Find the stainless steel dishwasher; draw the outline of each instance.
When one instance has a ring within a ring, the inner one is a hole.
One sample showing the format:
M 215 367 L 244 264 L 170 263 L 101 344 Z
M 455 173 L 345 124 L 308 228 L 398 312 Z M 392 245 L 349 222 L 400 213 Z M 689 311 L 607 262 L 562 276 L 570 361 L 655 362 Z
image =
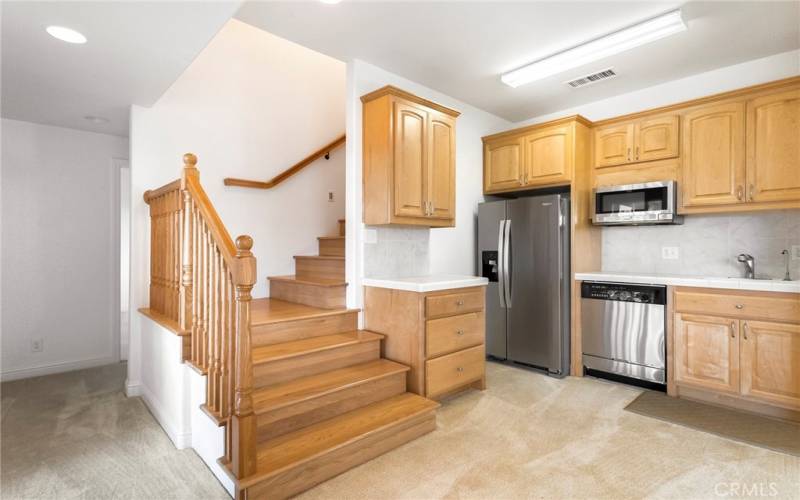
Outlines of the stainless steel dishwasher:
M 583 282 L 581 286 L 581 313 L 583 364 L 588 374 L 608 375 L 612 378 L 624 381 L 644 381 L 651 384 L 662 385 L 666 383 L 665 354 L 666 286 L 600 282 Z

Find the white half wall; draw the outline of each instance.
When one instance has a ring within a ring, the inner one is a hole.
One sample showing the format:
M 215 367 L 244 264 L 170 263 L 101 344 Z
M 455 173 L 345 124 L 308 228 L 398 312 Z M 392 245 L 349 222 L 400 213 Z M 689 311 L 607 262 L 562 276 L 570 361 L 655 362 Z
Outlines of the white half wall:
M 197 154 L 201 183 L 233 238 L 243 233 L 253 237 L 258 277 L 252 296 L 267 296 L 267 276 L 294 274 L 294 255 L 317 254 L 317 237 L 337 234 L 337 220 L 344 217 L 345 176 L 343 147 L 332 152 L 330 160 L 320 159 L 274 189 L 262 190 L 223 186 L 225 176 L 267 181 L 345 132 L 345 64 L 236 20 L 231 20 L 152 108 L 133 106 L 131 113 L 132 246 L 131 251 L 131 325 L 129 379 L 133 384 L 141 379 L 136 310 L 148 305 L 149 257 L 149 209 L 142 199 L 143 193 L 180 177 L 184 152 Z M 328 192 L 334 192 L 334 202 L 328 202 Z
M 363 304 L 361 279 L 364 275 L 365 246 L 363 241 L 362 202 L 362 113 L 361 96 L 386 85 L 392 85 L 461 112 L 456 122 L 456 226 L 452 228 L 425 229 L 403 228 L 384 228 L 376 234 L 386 240 L 377 242 L 387 248 L 387 261 L 409 257 L 405 249 L 415 249 L 413 258 L 425 260 L 430 262 L 412 262 L 402 267 L 409 273 L 426 269 L 433 273 L 475 274 L 476 230 L 477 204 L 483 201 L 482 188 L 482 144 L 481 137 L 512 126 L 510 122 L 431 89 L 360 60 L 348 62 L 347 83 L 347 258 L 348 306 L 359 307 Z M 427 242 L 427 252 L 419 250 L 419 245 Z M 419 235 L 420 231 L 429 231 L 429 235 Z M 411 242 L 406 245 L 404 238 Z
M 117 195 L 117 173 L 114 158 L 128 158 L 128 140 L 120 137 L 13 120 L 2 119 L 2 380 L 8 380 L 55 373 L 111 363 L 119 360 L 118 281 Z M 31 352 L 33 340 L 43 340 L 42 352 Z

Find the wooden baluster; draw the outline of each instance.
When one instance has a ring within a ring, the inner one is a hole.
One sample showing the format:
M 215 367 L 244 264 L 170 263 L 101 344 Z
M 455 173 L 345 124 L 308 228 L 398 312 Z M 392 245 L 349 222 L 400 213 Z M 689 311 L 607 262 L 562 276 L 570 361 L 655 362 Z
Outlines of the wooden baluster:
M 199 296 L 199 310 L 198 314 L 199 332 L 198 346 L 199 352 L 199 362 L 198 366 L 204 373 L 206 369 L 205 354 L 206 317 L 207 319 L 205 306 L 206 300 L 205 292 L 206 284 L 206 270 L 205 247 L 204 243 L 206 229 L 205 224 L 199 216 L 200 224 L 200 228 L 198 236 L 199 256 Z
M 174 235 L 173 236 L 174 245 L 173 254 L 172 279 L 172 304 L 174 319 L 180 326 L 180 319 L 182 315 L 180 311 L 180 295 L 182 268 L 182 259 L 181 244 L 182 240 L 181 221 L 181 195 L 180 191 L 173 191 L 173 210 L 172 214 Z
M 209 319 L 210 323 L 209 330 L 209 369 L 207 381 L 207 399 L 206 403 L 209 409 L 213 412 L 217 411 L 216 404 L 216 397 L 218 390 L 218 367 L 216 347 L 216 338 L 218 334 L 217 283 L 218 272 L 217 267 L 216 248 L 211 233 L 208 239 L 210 277 L 209 284 Z
M 193 272 L 192 263 L 193 259 L 192 236 L 192 224 L 193 210 L 191 198 L 188 190 L 181 190 L 180 194 L 182 205 L 182 209 L 180 213 L 181 225 L 181 255 L 180 278 L 180 285 L 178 301 L 179 307 L 179 317 L 178 321 L 180 329 L 185 332 L 190 332 L 192 328 L 192 292 Z
M 199 246 L 197 243 L 197 235 L 199 231 L 198 215 L 194 204 L 192 204 L 192 225 L 191 229 L 192 261 L 192 331 L 192 339 L 191 343 L 192 349 L 192 362 L 195 367 L 199 367 L 199 321 L 198 317 L 199 307 L 199 293 L 194 293 L 199 285 Z
M 256 279 L 256 262 L 251 252 L 253 242 L 251 237 L 242 235 L 236 239 L 237 252 L 234 273 L 236 292 L 236 322 L 235 381 L 234 414 L 231 418 L 233 452 L 232 457 L 232 472 L 238 478 L 246 477 L 256 472 L 256 419 L 253 409 L 252 393 L 253 389 L 253 372 L 251 352 L 250 319 L 251 291 Z
M 215 255 L 215 299 L 216 319 L 214 344 L 215 356 L 215 369 L 216 373 L 214 406 L 217 413 L 221 415 L 222 411 L 221 403 L 222 387 L 221 357 L 222 353 L 222 342 L 224 319 L 222 307 L 222 256 L 218 248 L 215 243 L 214 247 Z

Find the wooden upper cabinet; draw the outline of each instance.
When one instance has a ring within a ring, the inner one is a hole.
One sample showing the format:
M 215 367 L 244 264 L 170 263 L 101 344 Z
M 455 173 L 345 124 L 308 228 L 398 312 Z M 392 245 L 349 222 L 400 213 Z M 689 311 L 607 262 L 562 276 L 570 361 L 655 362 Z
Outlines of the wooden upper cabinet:
M 739 322 L 728 318 L 685 314 L 675 314 L 674 331 L 674 350 L 675 382 L 680 385 L 687 385 L 724 392 L 739 393 Z
M 430 112 L 428 132 L 429 137 L 428 142 L 428 176 L 426 182 L 426 198 L 430 201 L 429 216 L 447 219 L 452 219 L 456 216 L 454 212 L 455 204 L 455 119 L 442 113 Z
M 677 157 L 679 153 L 679 127 L 680 119 L 678 115 L 665 115 L 642 120 L 634 123 L 634 135 L 635 139 L 634 160 L 640 162 L 657 160 Z
M 523 128 L 483 138 L 484 144 L 484 193 L 490 193 L 514 191 L 546 186 L 568 185 L 573 180 L 577 160 L 587 169 L 590 156 L 589 122 L 578 115 L 556 121 Z
M 744 103 L 734 102 L 707 106 L 688 112 L 684 117 L 682 159 L 682 177 L 683 207 L 708 206 L 740 203 L 745 201 L 745 110 Z
M 458 112 L 393 87 L 388 86 L 361 97 L 363 108 L 363 169 L 364 223 L 373 225 L 392 224 L 420 225 L 434 227 L 451 227 L 455 225 L 455 123 Z
M 427 170 L 426 166 L 428 162 L 426 147 L 428 142 L 426 138 L 427 132 L 428 114 L 423 108 L 397 100 L 394 104 L 394 215 L 399 216 L 424 217 L 427 211 L 425 194 Z
M 574 161 L 573 130 L 573 124 L 568 124 L 538 130 L 528 135 L 523 138 L 523 149 L 524 166 L 523 183 L 527 185 L 546 184 L 551 184 L 563 181 L 568 182 L 572 177 Z
M 796 410 L 800 408 L 800 325 L 753 321 L 742 321 L 741 356 L 741 395 L 759 399 L 765 402 Z
M 522 139 L 516 137 L 508 139 L 484 143 L 484 192 L 500 191 L 518 188 L 523 185 Z
M 623 124 L 597 128 L 595 131 L 595 167 L 607 167 L 620 165 L 630 163 L 633 159 L 634 135 L 634 128 L 633 124 Z
M 747 199 L 752 202 L 789 201 L 800 201 L 800 88 L 753 99 L 747 103 Z

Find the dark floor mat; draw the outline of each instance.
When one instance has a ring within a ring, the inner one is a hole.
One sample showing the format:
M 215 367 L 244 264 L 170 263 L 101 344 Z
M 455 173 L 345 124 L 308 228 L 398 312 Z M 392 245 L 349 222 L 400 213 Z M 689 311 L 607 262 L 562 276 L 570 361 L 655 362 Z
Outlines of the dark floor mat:
M 645 391 L 624 409 L 638 414 L 658 419 L 757 446 L 793 455 L 800 456 L 800 424 L 780 420 L 673 397 L 654 391 Z

